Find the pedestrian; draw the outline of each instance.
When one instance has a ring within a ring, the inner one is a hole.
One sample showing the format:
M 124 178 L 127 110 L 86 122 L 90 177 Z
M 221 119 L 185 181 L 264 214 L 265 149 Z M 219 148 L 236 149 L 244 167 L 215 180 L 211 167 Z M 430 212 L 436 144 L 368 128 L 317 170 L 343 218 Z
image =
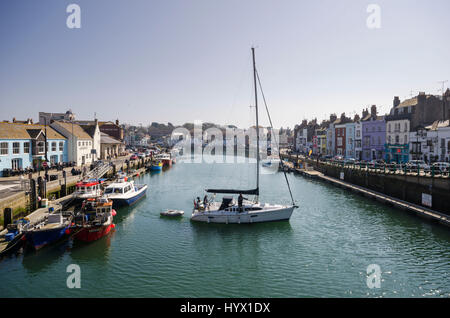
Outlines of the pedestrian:
M 242 194 L 243 193 L 240 193 L 238 199 L 238 203 L 239 211 L 242 212 L 243 210 L 242 208 L 243 202 L 244 199 L 248 200 L 246 199 L 248 198 L 244 198 Z

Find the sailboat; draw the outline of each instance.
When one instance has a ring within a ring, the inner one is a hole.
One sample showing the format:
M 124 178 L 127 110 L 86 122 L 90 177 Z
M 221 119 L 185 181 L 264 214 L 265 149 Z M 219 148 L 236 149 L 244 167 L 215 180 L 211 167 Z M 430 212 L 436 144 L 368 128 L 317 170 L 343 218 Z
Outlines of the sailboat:
M 213 199 L 209 202 L 207 201 L 201 202 L 199 198 L 194 203 L 194 208 L 190 220 L 195 221 L 211 223 L 233 223 L 242 224 L 289 220 L 296 206 L 294 202 L 286 174 L 285 177 L 292 201 L 292 205 L 286 205 L 263 203 L 259 203 L 259 176 L 260 162 L 258 118 L 258 95 L 257 78 L 261 88 L 261 84 L 256 70 L 255 55 L 255 51 L 252 47 L 253 69 L 255 101 L 257 147 L 256 156 L 257 160 L 256 167 L 256 188 L 244 190 L 232 189 L 206 189 L 206 193 L 213 193 Z M 225 194 L 221 201 L 215 201 L 216 194 Z M 243 197 L 245 195 L 253 195 L 255 199 L 251 200 Z M 239 195 L 238 201 L 231 195 Z M 268 113 L 268 115 L 273 130 L 272 122 Z M 262 94 L 265 103 L 264 95 L 261 89 Z M 268 110 L 266 103 L 266 110 Z

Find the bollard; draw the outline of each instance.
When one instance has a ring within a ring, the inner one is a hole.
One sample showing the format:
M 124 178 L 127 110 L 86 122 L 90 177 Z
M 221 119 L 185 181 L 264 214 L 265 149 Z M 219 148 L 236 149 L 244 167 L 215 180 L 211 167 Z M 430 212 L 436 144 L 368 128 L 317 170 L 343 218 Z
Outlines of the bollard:
M 8 225 L 12 223 L 12 209 L 10 208 L 5 208 L 4 211 L 4 228 L 7 228 Z

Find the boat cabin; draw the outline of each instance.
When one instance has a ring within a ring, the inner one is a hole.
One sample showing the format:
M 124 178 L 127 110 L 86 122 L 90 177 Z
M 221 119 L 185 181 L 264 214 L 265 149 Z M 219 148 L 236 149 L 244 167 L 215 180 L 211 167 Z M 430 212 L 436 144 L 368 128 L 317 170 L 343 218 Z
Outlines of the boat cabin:
M 76 193 L 74 193 L 78 196 L 98 196 L 100 191 L 101 191 L 101 183 L 98 181 L 81 181 L 76 184 Z
M 114 183 L 109 186 L 105 189 L 105 194 L 124 194 L 129 192 L 133 190 L 133 188 L 134 188 L 132 183 L 126 182 L 122 183 L 118 182 L 119 183 Z

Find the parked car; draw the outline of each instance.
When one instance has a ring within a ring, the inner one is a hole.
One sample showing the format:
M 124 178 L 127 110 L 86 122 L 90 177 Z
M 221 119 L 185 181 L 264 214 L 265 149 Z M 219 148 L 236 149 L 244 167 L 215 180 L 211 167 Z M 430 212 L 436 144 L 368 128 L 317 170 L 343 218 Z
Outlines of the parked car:
M 145 158 L 146 157 L 144 153 L 139 153 L 138 156 L 140 158 Z
M 432 164 L 432 168 L 434 169 L 434 172 L 441 173 L 450 172 L 450 163 L 446 162 L 436 162 Z
M 356 163 L 356 159 L 354 158 L 349 158 L 345 159 L 344 163 L 347 164 L 354 164 Z
M 410 160 L 406 165 L 406 166 L 408 170 L 413 171 L 420 169 L 420 170 L 429 171 L 431 167 L 422 160 Z
M 130 159 L 131 161 L 139 159 L 137 158 L 139 157 L 135 154 L 131 155 Z

